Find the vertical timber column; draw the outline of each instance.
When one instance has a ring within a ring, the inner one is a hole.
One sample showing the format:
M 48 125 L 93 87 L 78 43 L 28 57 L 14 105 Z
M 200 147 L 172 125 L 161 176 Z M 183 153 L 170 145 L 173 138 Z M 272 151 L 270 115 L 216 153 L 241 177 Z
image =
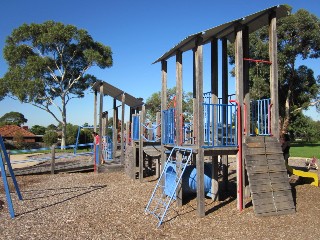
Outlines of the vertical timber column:
M 106 110 L 103 114 L 102 119 L 102 136 L 106 136 L 107 132 L 107 129 L 108 125 L 107 127 L 108 121 L 108 113 Z
M 240 119 L 238 119 L 238 127 L 242 130 L 239 132 L 243 133 L 243 116 L 242 111 L 243 107 L 243 36 L 242 25 L 236 30 L 235 49 L 235 60 L 236 82 L 236 90 L 237 100 L 239 104 L 238 112 L 240 110 Z M 238 143 L 239 149 L 237 155 L 237 209 L 241 211 L 243 208 L 243 169 L 244 163 L 243 165 L 242 150 L 242 135 L 240 138 L 238 135 Z
M 228 104 L 228 64 L 227 43 L 227 39 L 225 38 L 223 39 L 222 40 L 222 103 L 224 104 Z M 222 173 L 223 177 L 222 182 L 222 191 L 226 192 L 227 190 L 228 192 L 228 155 L 223 155 L 221 161 L 222 159 Z M 227 125 L 227 109 L 223 109 L 222 114 L 222 120 L 224 125 Z
M 193 134 L 193 144 L 197 144 L 195 143 L 199 140 L 195 137 L 199 136 L 197 134 L 197 130 L 196 126 L 198 126 L 197 105 L 197 97 L 196 76 L 195 63 L 196 59 L 195 54 L 196 49 L 193 49 Z M 195 158 L 194 161 L 195 163 Z
M 176 54 L 176 117 L 175 115 L 176 121 L 176 145 L 181 146 L 182 144 L 182 93 L 183 89 L 182 76 L 182 52 L 178 51 Z M 176 202 L 177 206 L 182 206 L 182 182 L 181 180 L 178 186 L 177 185 L 176 193 L 177 199 L 176 197 Z M 182 157 L 181 153 L 177 152 L 176 155 L 176 162 L 177 166 L 176 171 L 177 174 L 176 177 L 179 178 L 181 174 L 181 169 L 178 165 L 182 163 Z
M 121 101 L 122 99 L 122 103 L 121 120 L 121 164 L 124 164 L 124 146 L 125 148 L 124 143 L 124 126 L 125 122 L 124 124 L 125 108 L 125 93 L 123 93 L 122 96 Z
M 166 160 L 165 148 L 164 145 L 163 141 L 164 137 L 164 129 L 166 128 L 165 124 L 163 111 L 166 110 L 167 110 L 167 61 L 163 60 L 161 62 L 161 81 L 162 85 L 161 94 L 161 169 L 160 171 L 162 172 L 164 168 Z
M 249 80 L 249 62 L 247 61 L 243 61 L 243 86 L 244 106 L 246 110 L 245 112 L 244 110 L 243 118 L 245 119 L 243 128 L 244 126 L 245 131 L 244 135 L 249 136 L 250 136 L 250 107 Z M 245 58 L 249 58 L 249 30 L 247 26 L 246 25 L 243 29 L 243 57 Z
M 243 144 L 246 140 L 246 136 L 250 136 L 250 120 L 251 122 L 250 115 L 250 95 L 249 91 L 250 87 L 249 78 L 249 62 L 247 61 L 243 61 L 243 86 L 244 104 L 243 119 L 245 119 L 243 123 L 244 130 L 243 139 Z M 249 30 L 247 25 L 243 29 L 243 57 L 245 58 L 249 58 Z M 244 198 L 250 197 L 250 192 L 249 183 L 247 175 L 247 173 L 244 167 L 243 168 L 243 178 L 244 194 Z M 243 167 L 244 165 L 244 161 L 246 156 L 246 148 L 243 148 L 242 152 L 243 162 Z M 245 206 L 245 203 L 242 205 Z
M 276 21 L 276 15 L 274 11 L 269 17 L 269 56 L 270 60 L 272 63 L 270 67 L 270 87 L 271 103 L 273 104 L 271 108 L 271 132 L 274 137 L 279 138 L 280 133 L 279 126 L 279 112 L 278 89 L 278 71 L 277 48 L 277 44 Z
M 94 132 L 97 132 L 97 128 L 96 130 L 97 126 L 97 90 L 94 90 Z
M 196 146 L 198 152 L 196 160 L 197 178 L 197 214 L 200 218 L 205 216 L 204 192 L 204 148 L 201 147 L 204 145 L 204 135 L 203 131 L 204 127 L 203 105 L 203 53 L 202 38 L 199 38 L 197 42 L 195 53 L 195 67 L 196 89 L 196 104 L 198 119 L 197 126 L 194 127 L 197 128 L 197 142 Z
M 139 121 L 140 128 L 139 145 L 139 179 L 141 183 L 143 181 L 143 177 L 144 161 L 144 153 L 143 149 L 144 141 L 143 137 L 145 129 L 144 128 L 142 125 L 145 121 L 145 105 L 143 105 L 140 114 L 140 123 Z
M 212 103 L 214 104 L 218 104 L 218 41 L 215 37 L 211 41 L 211 93 Z M 211 185 L 212 198 L 214 201 L 219 200 L 218 178 L 218 156 L 216 155 L 217 156 L 212 156 L 212 187 Z M 213 130 L 212 131 L 216 133 L 218 132 L 217 126 L 218 120 L 218 107 L 213 108 L 213 119 L 212 126 Z M 214 140 L 214 145 L 217 145 L 217 141 L 216 136 Z
M 102 82 L 100 82 L 100 100 L 99 117 L 99 133 L 100 139 L 99 144 L 98 159 L 98 167 L 101 163 L 102 155 L 102 133 L 103 129 L 102 124 L 103 126 L 102 121 L 103 105 L 104 89 L 104 87 Z
M 161 115 L 161 114 L 162 113 L 158 112 L 156 114 L 156 126 L 157 126 L 155 139 L 160 139 L 161 142 Z M 160 172 L 160 161 L 159 157 L 157 157 L 156 168 L 156 177 L 159 178 L 161 173 Z
M 114 97 L 113 102 L 113 132 L 112 130 L 113 134 L 112 138 L 113 144 L 113 159 L 115 160 L 117 148 L 117 111 L 116 100 Z

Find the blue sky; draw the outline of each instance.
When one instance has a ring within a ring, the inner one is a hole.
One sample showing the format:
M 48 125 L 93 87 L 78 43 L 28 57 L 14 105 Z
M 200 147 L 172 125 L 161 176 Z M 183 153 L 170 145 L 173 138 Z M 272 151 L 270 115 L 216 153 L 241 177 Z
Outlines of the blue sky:
M 288 4 L 292 6 L 295 13 L 301 7 L 320 17 L 320 6 L 318 0 L 288 0 L 284 2 L 273 0 L 264 1 L 258 0 L 234 0 L 224 1 L 200 0 L 195 1 L 181 0 L 163 0 L 159 1 L 145 0 L 93 0 L 89 1 L 69 0 L 11 0 L 1 3 L 0 14 L 2 18 L 0 25 L 0 48 L 2 53 L 6 37 L 10 35 L 13 30 L 25 23 L 42 23 L 48 20 L 52 20 L 73 25 L 79 28 L 86 29 L 95 40 L 111 47 L 114 61 L 113 67 L 106 69 L 93 68 L 89 71 L 98 78 L 115 86 L 134 96 L 146 99 L 161 88 L 161 80 L 160 64 L 151 64 L 165 52 L 189 35 L 259 11 L 275 5 Z M 30 105 L 21 103 L 10 99 L 6 99 L 0 102 L 0 116 L 11 111 L 21 112 L 28 120 L 27 125 L 31 127 L 35 124 L 45 126 L 58 123 L 49 114 Z M 86 123 L 93 124 L 93 94 L 88 91 L 83 99 L 71 101 L 67 107 L 67 121 L 79 125 Z M 183 73 L 184 83 L 184 90 L 191 91 L 191 52 L 184 55 Z M 172 87 L 175 82 L 175 68 L 173 59 L 168 62 L 168 86 Z M 304 63 L 315 71 L 315 75 L 320 75 L 320 59 Z M 0 61 L 0 77 L 4 75 L 7 70 L 7 66 L 1 53 Z M 112 102 L 111 97 L 105 97 L 104 104 L 104 110 L 110 110 Z M 314 108 L 306 113 L 316 120 L 320 120 L 320 116 Z M 209 86 L 205 86 L 204 91 L 209 91 Z M 204 72 L 204 80 L 209 75 Z M 231 83 L 229 93 L 233 91 Z M 205 47 L 204 54 L 209 51 Z

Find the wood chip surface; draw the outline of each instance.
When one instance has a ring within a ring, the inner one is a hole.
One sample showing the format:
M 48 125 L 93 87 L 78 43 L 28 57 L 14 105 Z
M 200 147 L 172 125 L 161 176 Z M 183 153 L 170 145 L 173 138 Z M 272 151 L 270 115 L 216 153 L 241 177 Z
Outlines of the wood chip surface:
M 9 178 L 12 199 L 16 217 L 11 219 L 9 213 L 2 182 L 0 182 L 0 202 L 4 202 L 3 208 L 0 207 L 0 239 L 121 239 L 272 239 L 319 239 L 320 233 L 320 188 L 308 185 L 298 185 L 293 188 L 294 197 L 296 204 L 296 213 L 290 215 L 263 217 L 255 216 L 249 198 L 247 206 L 241 213 L 236 208 L 236 202 L 234 189 L 235 183 L 234 165 L 229 168 L 230 174 L 230 193 L 222 201 L 214 202 L 210 199 L 206 199 L 206 216 L 202 218 L 197 217 L 196 198 L 190 199 L 183 207 L 178 208 L 174 205 L 170 208 L 165 221 L 160 228 L 156 228 L 157 224 L 155 217 L 145 214 L 144 210 L 156 183 L 154 179 L 144 179 L 143 184 L 136 180 L 131 180 L 123 172 L 87 173 L 65 173 L 53 175 L 39 175 L 17 176 L 17 180 L 23 197 L 23 201 L 19 201 Z M 301 164 L 302 160 L 295 162 L 291 160 L 290 165 Z

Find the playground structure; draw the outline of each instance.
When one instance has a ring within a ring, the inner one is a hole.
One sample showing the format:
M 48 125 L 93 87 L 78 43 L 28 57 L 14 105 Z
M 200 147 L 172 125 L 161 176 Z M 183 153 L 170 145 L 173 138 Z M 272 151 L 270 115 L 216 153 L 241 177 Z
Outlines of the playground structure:
M 175 196 L 177 207 L 182 205 L 183 190 L 181 181 L 185 163 L 195 162 L 196 169 L 197 199 L 197 215 L 201 217 L 205 216 L 204 157 L 210 157 L 212 165 L 212 182 L 211 195 L 213 199 L 219 199 L 218 180 L 218 157 L 222 155 L 223 175 L 223 186 L 225 191 L 228 184 L 228 156 L 236 154 L 237 167 L 237 208 L 241 211 L 245 206 L 245 197 L 251 197 L 255 214 L 262 216 L 296 213 L 284 159 L 279 141 L 280 136 L 279 127 L 277 43 L 276 23 L 277 19 L 287 16 L 289 10 L 281 4 L 253 14 L 189 36 L 183 40 L 153 63 L 161 63 L 161 80 L 162 84 L 161 97 L 161 170 L 163 175 L 166 171 L 166 153 L 170 152 L 167 162 L 173 162 L 170 158 L 174 151 L 176 168 L 176 180 L 171 183 L 175 185 L 175 193 L 169 194 L 171 199 Z M 182 100 L 183 85 L 182 72 L 182 60 L 183 52 L 193 50 L 193 120 L 192 124 L 193 140 L 191 145 L 183 142 L 183 123 Z M 249 93 L 249 61 L 260 61 L 269 65 L 270 71 L 270 99 L 251 100 Z M 249 57 L 249 34 L 267 25 L 269 28 L 269 60 L 254 60 Z M 167 59 L 176 56 L 176 107 L 168 110 L 167 95 L 167 74 L 168 68 Z M 235 68 L 236 90 L 234 99 L 228 99 L 228 65 L 227 42 L 234 42 L 235 50 Z M 203 87 L 203 45 L 211 43 L 211 88 L 209 93 L 204 94 Z M 162 197 L 156 197 L 153 192 L 146 210 L 157 217 L 160 225 L 172 200 L 162 202 Z M 221 102 L 219 102 L 218 71 L 218 40 L 221 40 L 222 90 Z M 163 180 L 161 176 L 154 191 L 163 191 Z M 186 161 L 184 156 L 187 150 L 191 159 Z
M 91 87 L 94 91 L 94 124 L 93 126 L 94 132 L 98 132 L 100 136 L 106 136 L 106 132 L 108 119 L 108 111 L 103 111 L 104 101 L 104 96 L 109 96 L 113 98 L 113 114 L 112 135 L 112 139 L 106 139 L 106 141 L 112 144 L 112 149 L 106 150 L 112 153 L 112 157 L 107 158 L 110 160 L 113 159 L 113 162 L 116 157 L 116 153 L 119 148 L 120 152 L 120 165 L 124 166 L 125 154 L 125 150 L 129 148 L 129 144 L 131 140 L 130 135 L 130 122 L 132 122 L 132 116 L 142 109 L 143 103 L 142 99 L 136 98 L 129 94 L 121 90 L 106 82 L 102 81 L 98 81 Z M 102 157 L 103 153 L 103 149 L 99 148 L 97 155 L 98 156 L 97 165 L 98 171 L 104 167 L 101 164 Z M 130 107 L 130 118 L 125 131 L 125 105 Z M 119 121 L 117 101 L 121 101 L 121 120 Z M 98 92 L 99 94 L 99 115 L 97 109 L 98 101 Z M 120 122 L 122 124 L 117 124 Z

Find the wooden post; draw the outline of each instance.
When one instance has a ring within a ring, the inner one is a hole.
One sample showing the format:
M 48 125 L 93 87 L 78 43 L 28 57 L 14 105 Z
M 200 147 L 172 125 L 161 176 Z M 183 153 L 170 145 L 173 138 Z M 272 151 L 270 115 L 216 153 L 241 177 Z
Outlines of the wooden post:
M 237 100 L 239 104 L 239 105 L 243 110 L 243 34 L 241 26 L 240 27 L 240 28 L 236 30 L 235 49 L 235 60 L 236 82 L 236 90 Z M 238 141 L 239 149 L 239 150 L 237 154 L 237 209 L 241 211 L 244 207 L 243 202 L 243 169 L 244 163 L 243 165 L 242 148 L 242 136 L 240 141 L 239 143 Z M 238 127 L 240 127 L 241 131 L 242 134 L 243 132 L 243 114 L 241 113 L 240 119 L 237 120 L 241 122 L 239 122 Z
M 144 124 L 145 118 L 145 105 L 143 105 L 140 114 L 140 124 L 139 122 L 140 128 L 140 133 L 139 140 L 140 138 L 139 145 L 139 179 L 141 183 L 143 180 L 144 161 L 144 153 L 143 149 L 144 145 L 144 140 L 142 136 L 144 135 L 144 126 L 143 128 L 141 124 Z
M 160 142 L 161 140 L 161 116 L 160 112 L 157 112 L 156 115 L 156 125 L 158 126 L 156 130 L 156 139 L 160 138 Z M 157 157 L 156 164 L 156 177 L 159 178 L 161 173 L 160 172 L 160 161 L 159 157 Z
M 269 56 L 270 60 L 272 63 L 270 67 L 270 85 L 271 105 L 272 103 L 271 110 L 271 134 L 277 138 L 279 138 L 280 134 L 279 125 L 279 111 L 278 88 L 278 72 L 277 49 L 277 43 L 276 20 L 276 14 L 274 11 L 269 17 Z
M 162 85 L 161 94 L 161 128 L 162 130 L 165 128 L 164 125 L 164 118 L 163 111 L 166 110 L 167 110 L 167 61 L 163 60 L 161 62 L 161 81 Z M 161 134 L 162 139 L 161 140 L 161 168 L 160 172 L 162 172 L 164 168 L 166 160 L 165 147 L 163 143 L 163 131 Z M 163 186 L 164 185 L 164 181 L 160 184 Z M 163 193 L 164 190 L 165 189 L 161 189 Z
M 197 88 L 196 83 L 197 85 L 196 76 L 196 72 L 195 63 L 196 59 L 195 54 L 195 49 L 193 49 L 193 138 L 193 144 L 197 144 L 195 143 L 199 140 L 197 139 L 198 135 L 197 132 L 198 130 L 197 128 L 198 124 L 198 118 L 197 97 Z
M 115 160 L 117 148 L 118 143 L 117 138 L 118 131 L 117 130 L 117 111 L 116 100 L 114 97 L 113 102 L 113 128 L 112 126 L 113 132 L 112 130 L 113 134 L 112 138 L 113 144 L 113 159 Z
M 222 104 L 229 104 L 228 100 L 228 64 L 227 43 L 227 39 L 225 38 L 223 39 L 222 40 Z M 222 183 L 222 191 L 226 192 L 227 190 L 228 192 L 228 155 L 223 155 L 221 161 L 222 159 L 222 176 L 223 174 Z M 225 125 L 229 124 L 227 122 L 226 109 L 223 109 L 222 114 L 222 120 L 224 125 Z
M 94 132 L 97 132 L 97 90 L 94 90 Z
M 212 103 L 214 104 L 218 104 L 218 50 L 218 41 L 215 37 L 211 41 L 211 93 Z M 219 194 L 218 173 L 218 156 L 212 156 L 212 187 L 211 185 L 212 198 L 214 201 L 219 200 Z M 211 127 L 213 132 L 218 133 L 217 123 L 218 121 L 218 115 L 217 113 L 218 109 L 217 107 L 213 113 L 212 112 L 214 121 L 212 122 L 213 126 Z M 215 145 L 217 145 L 217 135 L 216 134 L 213 140 Z
M 222 160 L 221 158 L 222 164 L 222 174 L 223 178 L 222 182 L 222 186 L 221 188 L 223 192 L 227 192 L 228 190 L 228 155 L 222 155 Z
M 243 112 L 243 119 L 245 119 L 243 123 L 244 130 L 244 137 L 246 136 L 250 136 L 250 96 L 249 91 L 250 87 L 249 76 L 249 61 L 243 61 L 243 91 L 244 103 L 244 107 L 246 111 Z M 246 25 L 243 29 L 243 57 L 245 58 L 249 58 L 249 30 L 247 26 Z
M 204 192 L 204 150 L 202 147 L 204 144 L 204 140 L 203 131 L 204 127 L 203 118 L 203 77 L 203 53 L 202 38 L 199 38 L 197 44 L 195 52 L 195 67 L 196 89 L 196 112 L 198 119 L 197 126 L 194 127 L 197 128 L 197 145 L 196 143 L 198 153 L 196 161 L 197 175 L 197 213 L 199 217 L 205 216 Z
M 222 103 L 224 104 L 228 104 L 228 63 L 227 44 L 227 39 L 222 39 Z M 224 123 L 226 122 L 225 115 L 223 113 Z
M 182 52 L 178 51 L 176 54 L 176 114 L 176 145 L 181 146 L 182 144 L 182 116 L 183 118 L 182 111 L 182 94 L 183 90 L 182 73 Z M 178 186 L 177 185 L 176 194 L 176 203 L 178 207 L 182 206 L 182 182 L 181 180 Z M 182 163 L 182 157 L 181 153 L 177 152 L 176 157 L 176 164 L 178 165 Z M 176 171 L 176 178 L 178 179 L 182 173 L 181 172 L 181 168 L 177 166 Z
M 56 144 L 53 144 L 51 147 L 51 174 L 55 174 L 55 150 Z
M 218 104 L 218 43 L 216 38 L 215 38 L 211 40 L 211 96 L 212 100 L 211 103 L 214 104 Z M 214 145 L 217 145 L 218 141 L 218 124 L 217 126 L 218 116 L 217 112 L 219 107 L 215 107 L 214 111 L 215 112 L 211 113 L 214 120 L 212 123 L 213 124 L 211 127 L 213 132 L 217 134 L 214 135 L 214 139 L 212 139 Z M 210 118 L 211 120 L 211 115 Z
M 131 138 L 130 133 L 130 126 L 131 122 L 129 121 L 127 121 L 126 127 L 125 131 L 126 129 L 126 139 L 125 146 L 126 144 L 126 149 L 128 149 L 130 141 L 128 140 Z
M 100 101 L 99 118 L 99 135 L 100 139 L 99 144 L 98 159 L 98 167 L 101 163 L 102 155 L 102 121 L 103 105 L 103 96 L 104 98 L 103 84 L 104 83 L 100 82 Z
M 212 200 L 215 201 L 219 200 L 219 192 L 218 171 L 218 156 L 212 156 L 212 187 L 211 185 Z
M 125 108 L 125 93 L 123 93 L 122 96 L 122 104 L 121 121 L 121 164 L 124 164 L 124 126 L 125 122 L 124 124 Z

